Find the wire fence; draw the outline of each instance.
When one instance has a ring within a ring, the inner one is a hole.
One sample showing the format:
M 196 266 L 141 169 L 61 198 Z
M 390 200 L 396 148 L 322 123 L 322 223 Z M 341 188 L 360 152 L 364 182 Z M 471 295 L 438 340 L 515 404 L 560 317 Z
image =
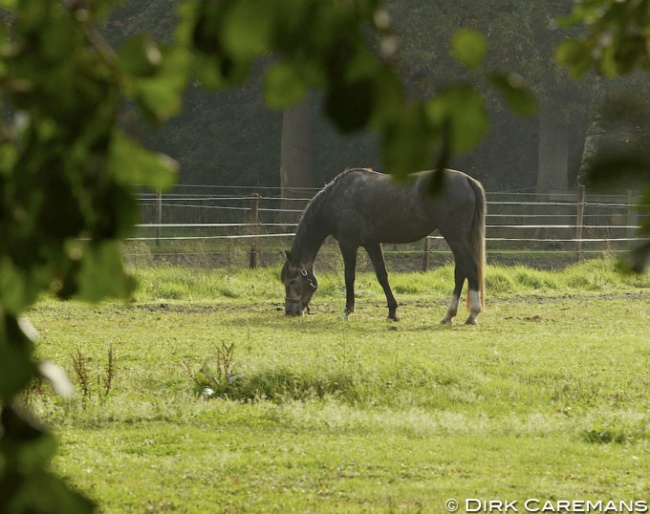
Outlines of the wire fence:
M 318 189 L 299 189 L 281 192 L 278 188 L 266 188 L 203 186 L 180 186 L 171 194 L 141 194 L 139 198 L 143 220 L 125 250 L 125 257 L 132 262 L 164 262 L 211 266 L 267 266 L 282 262 L 281 250 L 289 248 L 301 214 Z M 588 194 L 582 187 L 572 191 L 549 193 L 487 192 L 488 208 L 486 234 L 488 261 L 507 263 L 525 262 L 544 267 L 551 267 L 588 257 L 622 253 L 642 241 L 638 234 L 639 225 L 649 214 L 638 211 L 636 192 L 620 194 Z M 422 242 L 406 245 L 384 245 L 385 258 L 401 269 L 426 269 L 431 265 L 451 260 L 452 256 L 444 240 L 435 232 Z M 337 260 L 338 251 L 335 243 L 326 242 L 319 256 L 320 261 Z

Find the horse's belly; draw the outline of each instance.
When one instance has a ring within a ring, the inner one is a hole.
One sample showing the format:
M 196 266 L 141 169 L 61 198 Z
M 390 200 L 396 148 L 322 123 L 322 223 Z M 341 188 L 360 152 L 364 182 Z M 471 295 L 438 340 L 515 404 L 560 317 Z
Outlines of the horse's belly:
M 365 233 L 363 239 L 373 242 L 377 242 L 391 244 L 401 244 L 414 242 L 424 238 L 436 229 L 434 225 L 430 220 L 425 223 L 418 223 L 413 221 L 407 222 L 401 222 L 397 219 L 392 222 L 384 222 L 373 227 Z
M 405 231 L 399 234 L 384 237 L 379 240 L 380 243 L 395 244 L 400 244 L 411 243 L 422 239 L 429 235 L 433 230 L 432 228 L 431 230 L 421 231 Z

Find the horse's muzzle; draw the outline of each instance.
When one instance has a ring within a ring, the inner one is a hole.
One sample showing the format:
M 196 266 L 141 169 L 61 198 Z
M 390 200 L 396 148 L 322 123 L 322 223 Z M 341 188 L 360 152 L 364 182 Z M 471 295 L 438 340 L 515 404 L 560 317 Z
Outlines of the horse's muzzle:
M 285 298 L 285 315 L 290 316 L 299 316 L 303 314 L 304 308 L 300 299 L 295 300 L 289 298 Z

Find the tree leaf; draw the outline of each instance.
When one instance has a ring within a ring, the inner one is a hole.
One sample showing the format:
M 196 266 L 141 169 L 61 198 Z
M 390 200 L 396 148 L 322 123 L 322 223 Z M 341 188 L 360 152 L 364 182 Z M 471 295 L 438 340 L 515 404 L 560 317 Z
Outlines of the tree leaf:
M 0 398 L 8 399 L 26 386 L 36 372 L 36 366 L 31 358 L 33 343 L 24 330 L 16 316 L 0 311 L 0 362 L 3 366 L 0 375 Z
M 285 60 L 281 60 L 272 65 L 264 76 L 264 91 L 265 101 L 269 107 L 276 109 L 286 109 L 300 103 L 308 92 L 311 86 L 319 81 L 320 75 L 317 68 L 307 61 Z
M 7 399 L 16 394 L 28 384 L 35 372 L 35 365 L 26 355 L 9 344 L 8 341 L 0 336 L 0 359 L 2 359 L 3 372 L 0 376 L 0 397 Z
M 147 34 L 138 34 L 125 42 L 120 48 L 118 52 L 118 56 L 120 60 L 120 64 L 124 72 L 137 77 L 149 77 L 155 74 L 160 67 L 163 60 L 161 50 L 151 36 Z
M 575 78 L 579 78 L 583 76 L 592 68 L 594 61 L 588 48 L 582 43 L 576 40 L 571 39 L 562 42 L 556 49 L 555 54 L 555 58 L 558 63 L 568 68 L 571 74 Z
M 147 150 L 126 136 L 120 131 L 116 130 L 113 135 L 108 161 L 108 167 L 118 180 L 124 184 L 144 185 L 159 190 L 167 190 L 175 184 L 177 177 L 178 163 L 166 155 Z
M 136 283 L 134 277 L 124 271 L 120 249 L 116 241 L 107 241 L 99 243 L 90 243 L 85 247 L 78 276 L 78 288 L 77 297 L 84 301 L 97 302 L 108 297 L 121 298 L 128 298 L 135 288 Z
M 45 30 L 41 32 L 43 56 L 52 63 L 55 64 L 68 59 L 75 46 L 78 42 L 78 31 L 76 31 L 74 26 L 67 17 L 61 17 L 56 23 L 48 25 Z
M 26 269 L 17 265 L 9 256 L 0 258 L 0 304 L 4 310 L 10 313 L 16 314 L 30 305 L 37 299 L 39 292 L 39 287 L 48 281 L 41 281 L 47 272 L 47 267 L 46 265 L 39 275 L 35 270 Z M 31 270 L 33 275 L 29 276 Z
M 190 61 L 190 56 L 186 49 L 178 47 L 156 48 L 160 60 L 155 67 L 150 67 L 145 63 L 141 65 L 142 70 L 134 70 L 133 74 L 125 78 L 126 89 L 128 96 L 134 99 L 142 110 L 148 121 L 154 124 L 161 124 L 180 111 L 182 104 L 182 96 L 188 81 L 188 73 Z M 138 67 L 140 64 L 133 64 Z
M 484 61 L 487 51 L 487 43 L 485 37 L 479 32 L 473 29 L 465 28 L 457 31 L 454 35 L 452 41 L 452 53 L 455 58 L 470 69 L 477 69 Z
M 56 393 L 65 398 L 70 398 L 74 396 L 75 390 L 65 370 L 60 366 L 50 361 L 43 361 L 38 364 L 39 374 L 49 381 Z
M 531 91 L 525 84 L 522 78 L 516 74 L 506 74 L 498 72 L 493 72 L 488 77 L 489 82 L 502 96 L 509 107 L 516 113 L 525 116 L 533 115 L 537 113 L 538 109 L 537 101 Z
M 67 485 L 65 481 L 46 471 L 34 471 L 28 475 L 19 477 L 16 485 L 16 477 L 9 477 L 5 480 L 0 479 L 0 490 L 14 493 L 8 495 L 11 500 L 8 512 L 37 512 L 43 514 L 57 514 L 61 513 L 80 514 L 91 514 L 96 511 L 94 503 Z
M 327 96 L 325 109 L 327 114 L 335 123 L 340 130 L 344 132 L 351 132 L 365 127 L 368 123 L 372 114 L 375 102 L 373 82 L 368 79 L 363 79 L 355 82 L 343 84 L 332 89 Z
M 224 45 L 234 56 L 245 59 L 252 59 L 264 55 L 270 51 L 274 34 L 275 20 L 275 14 L 274 3 L 267 0 L 240 0 L 233 4 L 225 16 L 222 35 Z
M 606 186 L 611 187 L 615 185 L 619 187 L 636 188 L 646 183 L 650 183 L 650 155 L 645 152 L 630 150 L 624 151 L 618 150 L 610 150 L 604 148 L 601 149 L 595 162 L 591 164 L 587 177 L 588 185 L 597 186 Z
M 409 174 L 430 168 L 432 160 L 433 137 L 429 125 L 424 106 L 419 102 L 413 102 L 406 105 L 399 114 L 393 118 L 384 131 L 384 137 L 382 145 L 382 156 L 388 173 L 392 174 L 399 180 L 404 180 Z
M 441 130 L 448 123 L 448 128 L 452 153 L 459 153 L 471 150 L 479 143 L 489 130 L 489 119 L 483 96 L 470 86 L 466 85 L 461 85 L 447 88 L 433 98 L 426 106 L 426 112 L 434 126 Z

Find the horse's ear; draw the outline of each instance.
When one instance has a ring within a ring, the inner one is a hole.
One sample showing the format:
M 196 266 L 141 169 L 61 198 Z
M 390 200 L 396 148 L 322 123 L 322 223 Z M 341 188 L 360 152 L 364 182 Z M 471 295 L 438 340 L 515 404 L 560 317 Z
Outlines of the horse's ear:
M 289 250 L 285 250 L 283 253 L 287 260 L 288 261 L 290 262 L 291 260 L 291 254 Z

